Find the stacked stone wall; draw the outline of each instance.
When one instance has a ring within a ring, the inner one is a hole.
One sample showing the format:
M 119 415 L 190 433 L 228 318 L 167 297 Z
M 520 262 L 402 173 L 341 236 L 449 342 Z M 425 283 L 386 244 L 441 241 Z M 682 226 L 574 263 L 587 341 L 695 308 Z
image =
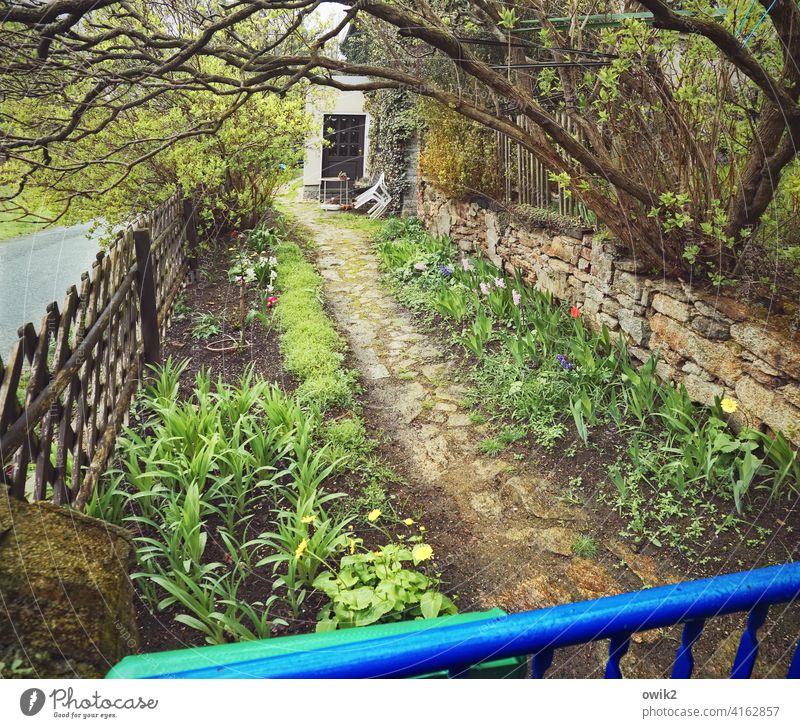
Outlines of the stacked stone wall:
M 577 230 L 548 230 L 526 222 L 479 199 L 453 201 L 423 181 L 418 185 L 418 214 L 431 232 L 450 236 L 464 253 L 481 252 L 510 274 L 519 271 L 528 284 L 580 307 L 587 323 L 596 329 L 604 324 L 613 332 L 623 332 L 633 356 L 643 362 L 653 353 L 659 353 L 658 374 L 662 380 L 683 383 L 693 400 L 710 405 L 716 396 L 736 398 L 741 406 L 736 415 L 739 424 L 780 430 L 796 444 L 800 444 L 800 343 L 781 329 L 767 311 L 758 311 L 739 301 L 679 281 L 660 279 L 637 272 L 637 264 L 612 242 L 595 240 L 590 232 Z

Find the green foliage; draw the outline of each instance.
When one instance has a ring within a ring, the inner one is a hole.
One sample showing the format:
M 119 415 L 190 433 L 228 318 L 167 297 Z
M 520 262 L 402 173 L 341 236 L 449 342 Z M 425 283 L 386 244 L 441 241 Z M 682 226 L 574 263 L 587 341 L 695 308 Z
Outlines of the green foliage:
M 434 100 L 420 99 L 418 103 L 418 111 L 426 130 L 424 145 L 419 158 L 420 174 L 446 195 L 458 199 L 470 194 L 483 194 L 495 198 L 499 192 L 497 147 L 494 136 L 491 131 L 469 120 Z
M 221 333 L 221 323 L 218 317 L 212 313 L 199 313 L 194 316 L 191 334 L 192 338 L 196 340 L 204 340 Z
M 593 558 L 597 556 L 598 548 L 596 541 L 591 536 L 583 534 L 578 534 L 575 538 L 572 544 L 572 552 L 577 556 L 585 558 Z
M 297 393 L 302 401 L 323 411 L 335 406 L 351 407 L 357 386 L 355 373 L 343 367 L 345 344 L 328 319 L 322 305 L 322 279 L 311 264 L 305 260 L 298 245 L 285 241 L 275 248 L 278 280 L 282 293 L 275 317 L 281 330 L 280 346 L 286 371 L 298 377 L 300 384 Z
M 497 455 L 505 449 L 506 444 L 498 438 L 488 438 L 480 442 L 479 449 L 485 454 L 492 456 Z
M 436 311 L 442 315 L 454 319 L 457 323 L 461 323 L 466 317 L 469 311 L 469 298 L 466 292 L 457 288 L 448 288 L 439 292 L 434 300 L 433 304 Z
M 200 209 L 200 228 L 211 236 L 227 230 L 254 227 L 268 210 L 278 189 L 295 176 L 302 164 L 305 139 L 312 119 L 306 110 L 306 89 L 299 86 L 284 95 L 258 93 L 233 104 L 231 96 L 217 94 L 214 89 L 186 91 L 178 90 L 162 94 L 124 114 L 124 137 L 120 139 L 120 129 L 113 124 L 101 132 L 65 145 L 54 144 L 49 150 L 55 167 L 70 167 L 81 171 L 71 174 L 41 172 L 35 175 L 30 192 L 48 200 L 49 208 L 61 210 L 63 198 L 75 188 L 87 194 L 72 195 L 65 222 L 102 218 L 108 225 L 119 223 L 135 213 L 150 209 L 180 189 L 196 195 L 203 203 Z M 212 76 L 217 72 L 226 73 L 223 61 L 209 56 L 203 60 L 204 72 Z M 64 110 L 42 101 L 34 113 L 60 116 Z M 20 172 L 17 165 L 3 165 L 0 186 Z M 203 129 L 204 134 L 188 134 L 170 144 L 164 144 L 179 131 Z M 104 159 L 101 163 L 79 165 L 84 160 Z M 129 169 L 126 164 L 135 160 L 142 161 Z M 119 148 L 121 140 L 129 144 Z
M 30 657 L 26 655 L 24 651 L 17 648 L 8 647 L 4 649 L 0 656 L 0 679 L 11 678 L 23 678 L 30 677 L 35 669 L 29 665 Z
M 330 460 L 337 463 L 337 472 L 343 472 L 359 467 L 368 462 L 376 446 L 375 442 L 368 437 L 363 421 L 358 417 L 339 418 L 323 426 L 321 432 L 322 440 L 326 446 L 326 451 Z
M 316 414 L 307 414 L 296 400 L 248 373 L 236 386 L 213 382 L 205 371 L 199 374 L 190 400 L 178 400 L 178 381 L 188 362 L 168 362 L 154 373 L 140 403 L 146 435 L 127 429 L 118 444 L 116 468 L 111 470 L 89 504 L 88 513 L 119 525 L 136 525 L 138 571 L 132 576 L 148 605 L 156 611 L 177 607 L 176 620 L 202 633 L 209 644 L 268 637 L 281 620 L 270 615 L 282 601 L 297 619 L 321 569 L 350 552 L 361 542 L 349 529 L 359 507 L 391 509 L 378 480 L 380 473 L 373 456 L 374 443 L 367 438 L 362 422 L 354 417 L 322 424 Z M 342 493 L 327 492 L 326 484 L 334 474 L 349 469 L 366 472 L 375 478 L 368 487 L 366 503 L 358 499 L 341 508 Z M 253 579 L 264 581 L 272 576 L 271 585 L 256 602 L 243 596 Z M 271 513 L 269 528 L 262 531 L 253 523 L 257 513 Z
M 370 128 L 369 169 L 384 172 L 385 181 L 391 200 L 388 210 L 390 214 L 400 214 L 404 195 L 415 192 L 407 189 L 407 153 L 408 143 L 419 125 L 412 95 L 408 89 L 383 89 L 365 94 L 365 111 L 371 114 Z
M 526 287 L 519 278 L 510 278 L 486 260 L 470 257 L 454 263 L 455 249 L 448 254 L 439 239 L 432 239 L 413 222 L 389 222 L 375 243 L 397 291 L 455 321 L 454 339 L 474 356 L 475 397 L 486 411 L 507 416 L 521 425 L 480 443 L 483 453 L 497 454 L 510 442 L 529 433 L 543 447 L 552 448 L 574 427 L 577 443 L 591 447 L 593 430 L 613 428 L 627 444 L 626 456 L 608 468 L 609 478 L 616 490 L 610 500 L 628 521 L 630 535 L 659 545 L 666 543 L 691 554 L 709 533 L 735 529 L 739 518 L 718 505 L 727 501 L 736 514 L 744 514 L 750 506 L 753 489 L 765 489 L 772 499 L 800 489 L 800 457 L 781 434 L 772 437 L 745 429 L 737 435 L 730 430 L 720 404 L 708 409 L 691 403 L 685 388 L 661 384 L 656 377 L 657 360 L 653 357 L 637 368 L 632 362 L 623 337 L 614 342 L 605 326 L 599 333 L 591 331 L 563 305 L 556 305 L 551 297 Z M 451 274 L 415 269 L 415 262 L 426 260 L 433 245 L 439 259 L 448 260 Z M 673 207 L 685 204 L 685 198 L 664 196 L 662 204 Z M 409 294 L 408 288 L 424 292 L 425 296 Z
M 107 487 L 98 491 L 89 506 L 90 513 L 115 521 L 137 525 L 141 534 L 136 537 L 139 571 L 132 576 L 152 608 L 159 611 L 176 605 L 181 609 L 175 619 L 203 633 L 209 643 L 216 644 L 232 639 L 253 639 L 267 637 L 277 622 L 269 616 L 277 593 L 258 603 L 247 603 L 237 595 L 254 568 L 254 558 L 262 543 L 250 532 L 254 511 L 270 504 L 291 503 L 303 465 L 295 455 L 307 447 L 314 424 L 292 400 L 267 383 L 248 374 L 235 387 L 212 381 L 206 372 L 199 373 L 191 400 L 182 402 L 177 399 L 178 379 L 187 364 L 169 362 L 155 374 L 142 402 L 148 431 L 145 437 L 128 428 L 119 441 L 117 455 L 118 469 L 112 472 Z M 223 561 L 210 561 L 206 555 L 209 543 L 209 520 L 213 515 L 220 523 L 216 531 L 228 554 Z M 318 501 L 325 501 L 319 490 L 314 493 Z M 292 479 L 288 488 L 283 484 L 287 475 Z
M 458 611 L 452 601 L 438 590 L 440 583 L 437 574 L 428 575 L 410 567 L 428 560 L 432 554 L 432 549 L 422 542 L 411 548 L 390 543 L 375 552 L 355 554 L 344 556 L 337 571 L 325 571 L 317 577 L 313 585 L 326 594 L 331 601 L 320 612 L 317 631 L 325 631 L 364 626 L 380 622 L 388 622 L 419 618 L 433 618 Z

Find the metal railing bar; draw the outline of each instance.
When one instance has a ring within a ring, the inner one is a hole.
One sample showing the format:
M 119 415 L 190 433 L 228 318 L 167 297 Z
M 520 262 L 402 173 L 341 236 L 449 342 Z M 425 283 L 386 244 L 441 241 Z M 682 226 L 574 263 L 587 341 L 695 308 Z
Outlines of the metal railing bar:
M 293 654 L 288 658 L 276 657 L 173 673 L 169 677 L 196 678 L 335 678 L 408 677 L 448 669 L 453 665 L 476 664 L 489 660 L 535 654 L 553 648 L 580 644 L 721 615 L 753 610 L 757 605 L 789 602 L 800 596 L 800 563 L 792 563 L 694 581 L 668 585 L 589 601 L 563 605 L 459 625 L 420 631 L 414 634 L 370 640 L 351 645 L 346 649 L 329 648 Z

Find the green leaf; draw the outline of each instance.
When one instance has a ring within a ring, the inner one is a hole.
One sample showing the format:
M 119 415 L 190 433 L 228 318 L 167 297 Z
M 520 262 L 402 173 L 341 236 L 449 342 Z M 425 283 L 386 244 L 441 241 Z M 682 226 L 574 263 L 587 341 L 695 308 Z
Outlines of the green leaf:
M 420 599 L 420 606 L 423 617 L 427 619 L 434 618 L 438 615 L 442 605 L 443 597 L 442 593 L 429 591 L 423 594 Z

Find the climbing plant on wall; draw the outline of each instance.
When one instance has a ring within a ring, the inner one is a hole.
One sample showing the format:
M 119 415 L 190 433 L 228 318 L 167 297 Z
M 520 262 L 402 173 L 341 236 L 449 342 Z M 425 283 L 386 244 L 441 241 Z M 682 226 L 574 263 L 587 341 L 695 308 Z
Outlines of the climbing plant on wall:
M 387 187 L 392 199 L 389 208 L 390 214 L 399 214 L 402 208 L 403 196 L 408 193 L 408 143 L 417 129 L 417 118 L 413 101 L 406 89 L 387 89 L 366 94 L 365 108 L 370 115 L 371 122 L 371 136 L 369 168 L 384 173 Z

